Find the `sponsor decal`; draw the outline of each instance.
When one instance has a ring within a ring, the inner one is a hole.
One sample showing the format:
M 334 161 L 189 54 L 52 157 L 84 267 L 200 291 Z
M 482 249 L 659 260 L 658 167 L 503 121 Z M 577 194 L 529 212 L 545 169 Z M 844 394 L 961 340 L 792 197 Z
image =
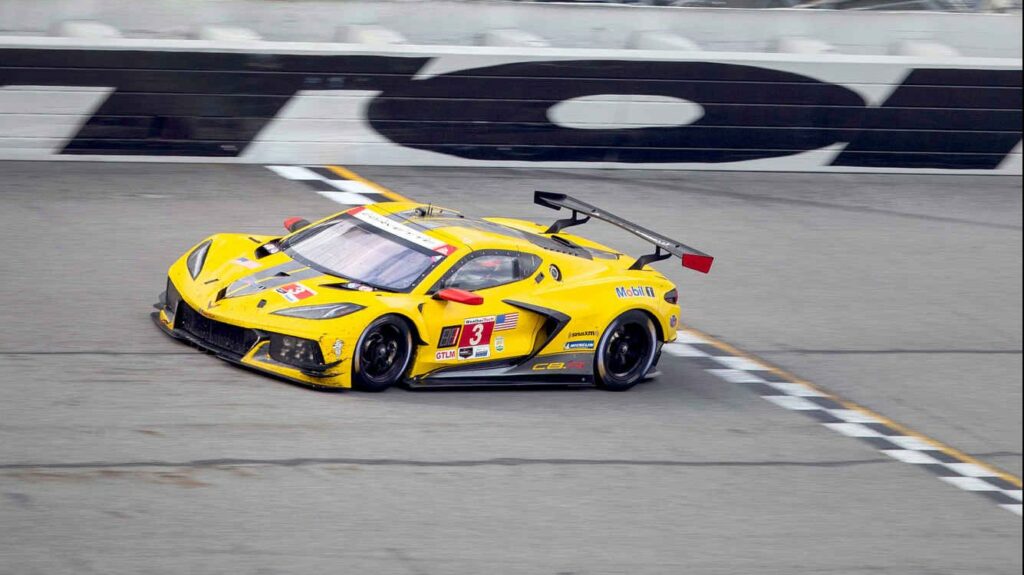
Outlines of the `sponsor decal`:
M 596 330 L 588 330 L 584 331 L 578 331 L 569 333 L 569 338 L 588 337 L 596 337 L 597 335 Z
M 671 315 L 669 321 L 670 327 L 675 328 L 677 325 L 678 321 L 677 316 L 673 315 Z
M 648 286 L 618 286 L 614 288 L 615 290 L 616 296 L 620 299 L 640 297 L 655 297 L 655 292 L 653 288 Z
M 316 292 L 301 283 L 295 282 L 277 288 L 274 290 L 288 301 L 294 303 L 316 295 Z
M 343 349 L 344 342 L 340 339 L 336 339 L 333 344 L 332 349 L 333 352 L 336 357 L 340 357 L 342 353 Z
M 490 347 L 487 345 L 481 345 L 477 346 L 461 347 L 458 350 L 458 357 L 461 359 L 476 359 L 489 357 L 490 353 Z
M 488 317 L 472 318 L 465 320 L 458 342 L 459 347 L 469 347 L 481 345 L 489 345 L 491 341 L 491 337 L 495 327 L 495 316 L 486 316 Z
M 580 340 L 578 341 L 570 341 L 566 343 L 564 347 L 566 350 L 585 349 L 594 349 L 595 344 L 594 340 Z
M 240 257 L 230 261 L 231 263 L 250 269 L 254 269 L 259 268 L 261 264 L 253 260 L 249 259 L 245 257 Z
M 494 331 L 501 331 L 515 329 L 517 326 L 519 316 L 518 312 L 512 312 L 514 313 L 503 314 L 496 316 Z
M 497 336 L 494 342 L 495 352 L 503 352 L 505 349 L 505 342 L 503 336 Z
M 411 228 L 381 215 L 370 209 L 351 209 L 347 213 L 352 216 L 379 229 L 415 244 L 435 251 L 444 256 L 448 255 L 454 251 L 454 247 Z
M 437 348 L 442 348 L 453 347 L 457 342 L 461 327 L 458 324 L 453 326 L 446 326 L 442 328 Z
M 573 361 L 563 362 L 558 361 L 552 362 L 543 362 L 532 365 L 532 371 L 559 371 L 584 369 L 586 366 L 586 362 L 578 360 L 571 360 Z
M 454 359 L 457 355 L 456 350 L 452 349 L 445 350 L 440 350 L 436 352 L 435 357 L 436 361 L 444 361 Z

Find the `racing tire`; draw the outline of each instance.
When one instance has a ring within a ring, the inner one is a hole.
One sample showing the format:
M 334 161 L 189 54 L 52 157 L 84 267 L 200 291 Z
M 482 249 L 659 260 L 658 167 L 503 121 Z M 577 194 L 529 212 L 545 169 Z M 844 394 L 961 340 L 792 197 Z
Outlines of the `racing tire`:
M 385 315 L 373 321 L 363 332 L 357 342 L 353 355 L 352 385 L 355 390 L 370 392 L 381 392 L 393 385 L 401 382 L 410 364 L 413 352 L 413 341 L 411 329 L 406 321 L 396 315 Z
M 616 317 L 605 330 L 599 342 L 595 356 L 595 382 L 597 387 L 610 391 L 626 391 L 641 381 L 652 367 L 658 350 L 656 328 L 650 317 L 644 312 L 637 310 L 630 310 Z

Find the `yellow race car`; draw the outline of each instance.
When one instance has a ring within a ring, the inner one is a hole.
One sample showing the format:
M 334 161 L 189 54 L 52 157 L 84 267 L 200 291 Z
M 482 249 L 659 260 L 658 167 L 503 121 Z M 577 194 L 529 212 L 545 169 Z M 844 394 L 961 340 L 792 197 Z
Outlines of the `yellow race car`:
M 682 266 L 708 273 L 712 257 L 565 194 L 535 192 L 536 204 L 573 214 L 548 226 L 507 218 L 471 218 L 446 208 L 407 202 L 381 203 L 356 207 L 313 223 L 295 217 L 285 221 L 287 236 L 275 237 L 224 233 L 208 237 L 173 263 L 153 319 L 166 333 L 236 364 L 308 386 L 380 391 L 397 384 L 426 388 L 459 386 L 563 384 L 592 385 L 615 391 L 628 389 L 654 371 L 663 342 L 674 341 L 680 314 L 676 287 L 648 264 L 674 256 L 681 258 Z M 593 218 L 609 222 L 655 245 L 655 252 L 635 258 L 563 230 Z

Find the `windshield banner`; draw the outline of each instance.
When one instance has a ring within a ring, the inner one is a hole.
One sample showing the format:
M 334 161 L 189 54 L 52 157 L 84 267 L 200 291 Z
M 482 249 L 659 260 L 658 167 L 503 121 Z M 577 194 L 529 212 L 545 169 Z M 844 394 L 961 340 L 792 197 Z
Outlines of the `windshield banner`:
M 420 246 L 431 250 L 445 256 L 449 255 L 455 251 L 455 247 L 389 219 L 369 209 L 361 206 L 348 210 L 347 213 L 364 222 L 388 233 Z

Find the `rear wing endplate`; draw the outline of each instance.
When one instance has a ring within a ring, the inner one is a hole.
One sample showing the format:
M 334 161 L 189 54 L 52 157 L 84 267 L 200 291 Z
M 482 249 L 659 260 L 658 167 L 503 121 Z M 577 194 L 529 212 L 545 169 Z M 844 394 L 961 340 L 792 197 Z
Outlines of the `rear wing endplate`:
M 571 218 L 557 220 L 544 233 L 549 234 L 556 233 L 567 227 L 583 224 L 594 218 L 610 223 L 647 241 L 656 247 L 655 252 L 639 257 L 629 269 L 641 269 L 648 264 L 675 256 L 680 258 L 683 267 L 706 273 L 710 271 L 713 261 L 713 257 L 677 241 L 647 229 L 592 205 L 565 194 L 540 191 L 535 191 L 534 200 L 536 204 L 557 210 L 565 208 L 573 212 Z

